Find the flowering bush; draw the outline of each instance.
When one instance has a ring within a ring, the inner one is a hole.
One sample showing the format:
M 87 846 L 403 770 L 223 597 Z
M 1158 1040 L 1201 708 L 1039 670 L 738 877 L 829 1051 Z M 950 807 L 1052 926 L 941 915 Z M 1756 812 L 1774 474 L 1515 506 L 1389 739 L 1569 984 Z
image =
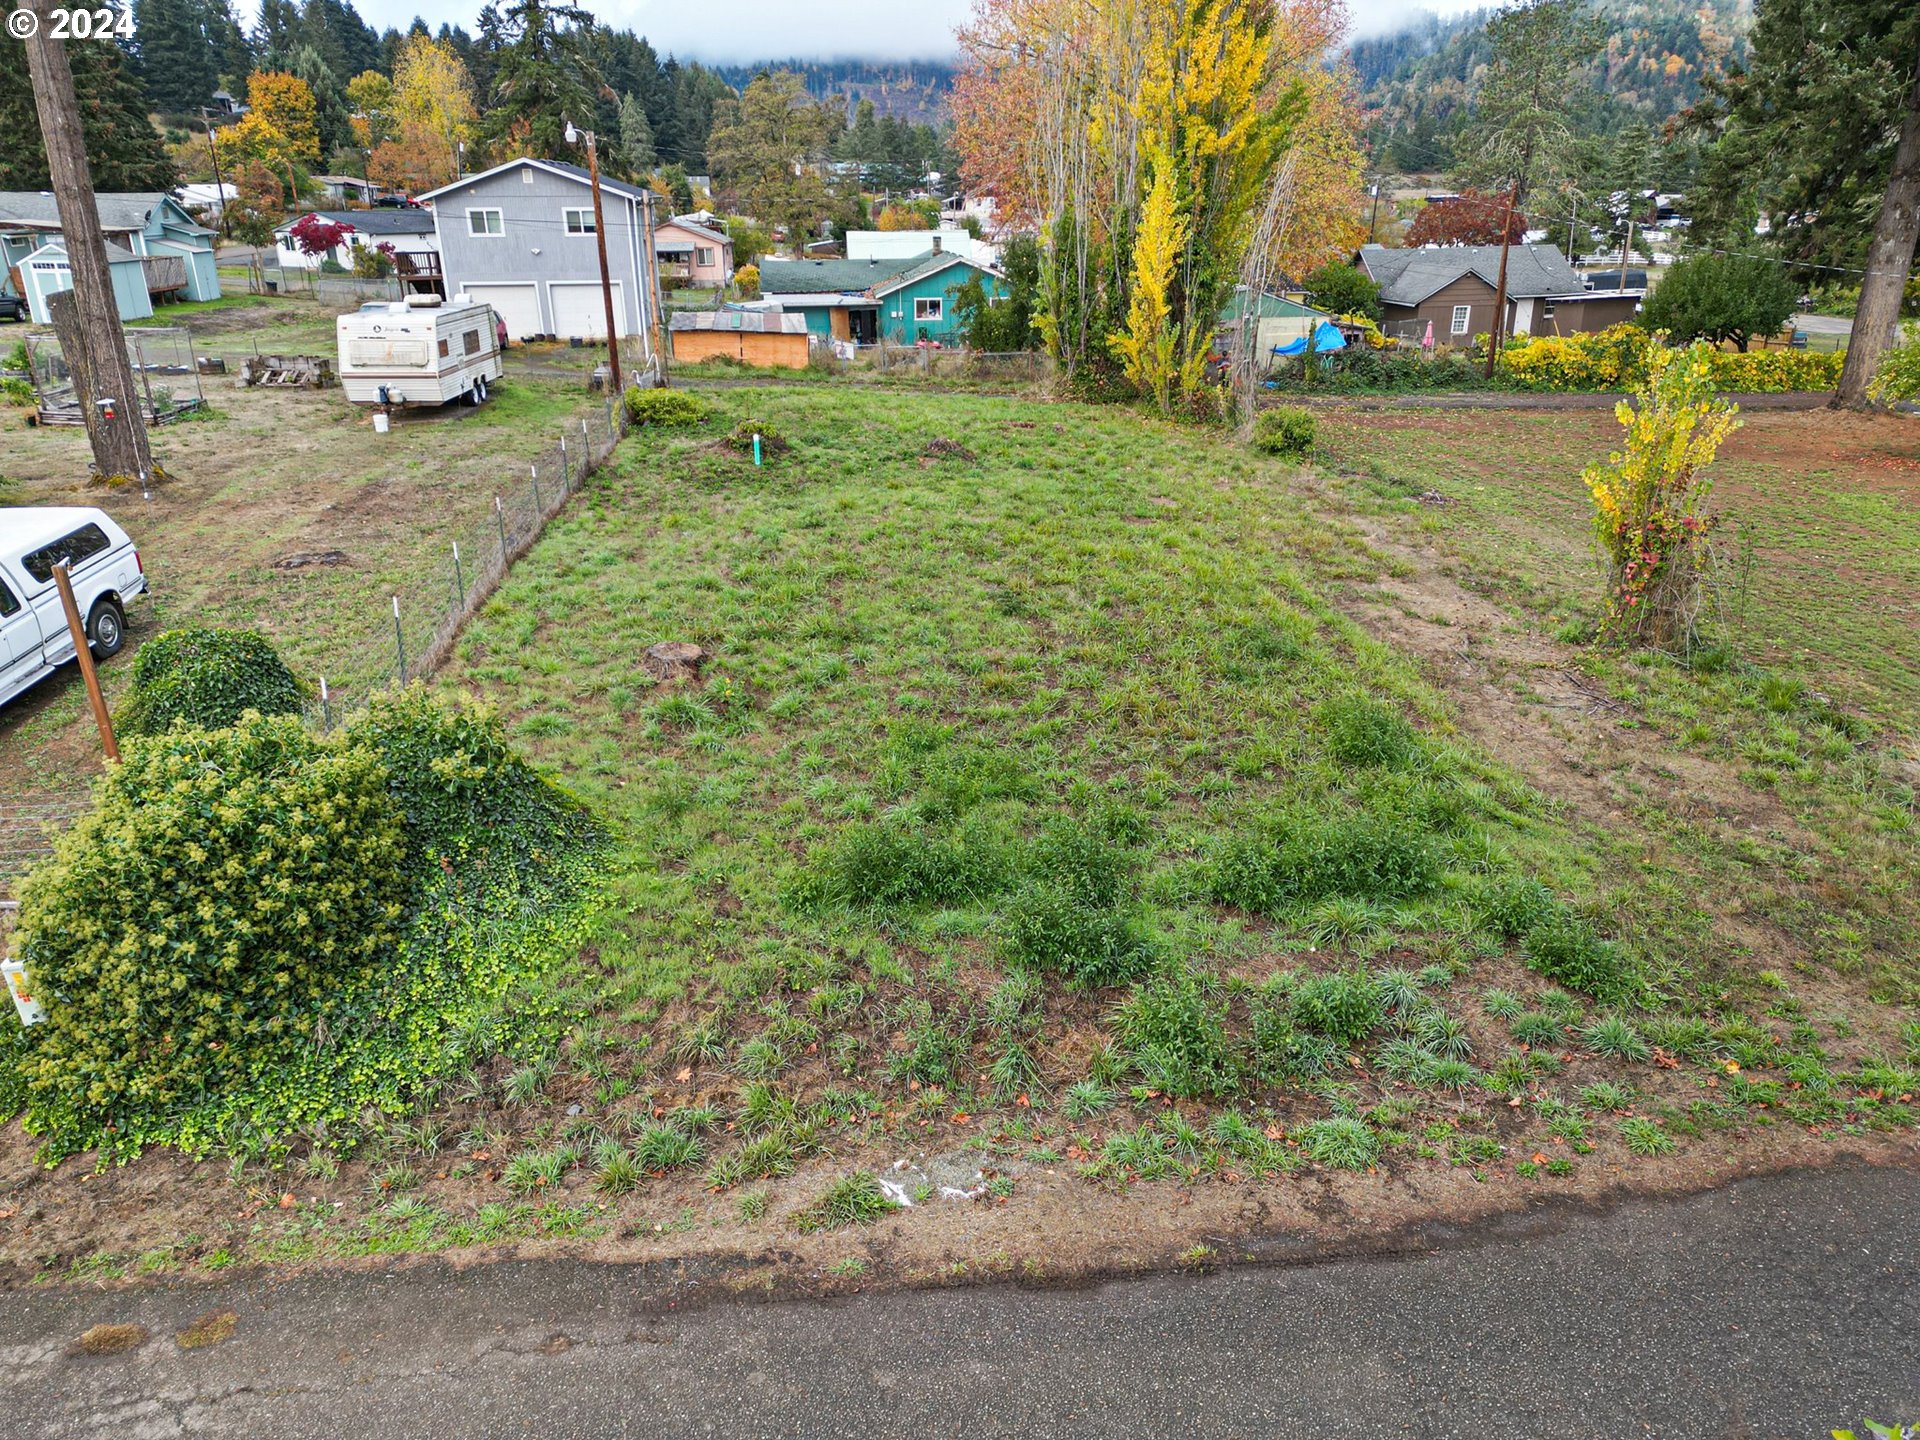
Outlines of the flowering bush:
M 1715 387 L 1723 392 L 1772 393 L 1827 390 L 1836 387 L 1845 358 L 1844 352 L 1817 353 L 1803 350 L 1772 350 L 1742 353 L 1713 351 L 1710 356 L 1711 374 Z
M 1615 413 L 1626 432 L 1624 449 L 1582 473 L 1594 500 L 1596 534 L 1609 568 L 1609 598 L 1603 629 L 1616 640 L 1670 647 L 1692 638 L 1703 576 L 1711 560 L 1709 538 L 1717 517 L 1701 513 L 1710 485 L 1703 473 L 1725 438 L 1738 426 L 1737 409 L 1714 394 L 1712 350 L 1702 344 L 1681 351 L 1659 348 L 1651 354 L 1649 376 L 1633 402 L 1621 401 Z

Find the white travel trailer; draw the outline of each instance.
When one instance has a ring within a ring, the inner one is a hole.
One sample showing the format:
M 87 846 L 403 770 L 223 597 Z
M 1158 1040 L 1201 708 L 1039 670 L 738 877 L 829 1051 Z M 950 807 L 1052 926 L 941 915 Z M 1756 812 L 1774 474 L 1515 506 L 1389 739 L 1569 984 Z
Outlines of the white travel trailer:
M 383 406 L 438 406 L 456 398 L 479 404 L 503 371 L 497 319 L 490 306 L 458 293 L 449 303 L 434 295 L 415 295 L 402 302 L 372 302 L 337 319 L 338 375 L 349 401 Z

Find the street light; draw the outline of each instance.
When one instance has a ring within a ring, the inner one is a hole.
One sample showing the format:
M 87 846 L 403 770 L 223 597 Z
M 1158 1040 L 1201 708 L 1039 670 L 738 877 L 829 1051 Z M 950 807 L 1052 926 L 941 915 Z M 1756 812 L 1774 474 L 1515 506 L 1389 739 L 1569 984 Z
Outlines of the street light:
M 611 393 L 617 396 L 623 392 L 617 332 L 604 229 L 601 187 L 597 164 L 596 135 L 590 131 L 580 131 L 569 119 L 565 127 L 565 139 L 569 145 L 579 144 L 583 139 L 587 150 L 594 217 L 594 226 L 601 278 L 609 354 Z

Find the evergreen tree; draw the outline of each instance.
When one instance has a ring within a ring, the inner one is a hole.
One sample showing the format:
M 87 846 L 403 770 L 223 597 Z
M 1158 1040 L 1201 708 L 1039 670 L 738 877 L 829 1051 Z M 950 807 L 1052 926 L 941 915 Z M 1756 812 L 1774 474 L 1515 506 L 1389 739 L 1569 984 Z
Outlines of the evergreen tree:
M 101 192 L 170 190 L 179 179 L 159 136 L 148 119 L 146 97 L 118 43 L 90 41 L 67 46 L 81 117 L 81 124 L 94 185 Z M 8 36 L 0 36 L 0 133 L 8 137 L 0 149 L 0 189 L 37 191 L 50 188 L 51 180 L 27 68 L 24 44 Z
M 191 113 L 208 102 L 218 85 L 217 53 L 205 26 L 207 12 L 201 0 L 135 0 L 134 21 L 141 75 L 154 109 L 171 114 Z
M 234 7 L 234 0 L 202 0 L 205 11 L 205 27 L 209 42 L 214 50 L 216 74 L 220 81 L 220 87 L 238 95 L 254 66 L 252 48 Z
M 656 159 L 652 131 L 644 108 L 633 94 L 627 94 L 622 102 L 620 109 L 620 146 L 621 156 L 631 175 L 637 179 L 651 173 Z
M 481 48 L 491 53 L 492 67 L 491 107 L 484 122 L 488 137 L 508 153 L 557 158 L 572 151 L 563 137 L 567 121 L 590 126 L 596 122 L 595 93 L 601 86 L 584 41 L 593 24 L 590 13 L 574 5 L 543 0 L 509 0 L 504 8 L 490 3 L 480 13 Z
M 256 67 L 264 71 L 288 70 L 300 35 L 301 16 L 297 0 L 261 0 L 259 16 L 253 36 L 253 47 L 256 57 Z
M 302 44 L 295 51 L 291 68 L 293 73 L 306 81 L 314 99 L 314 120 L 320 156 L 329 158 L 336 149 L 357 147 L 342 83 L 320 53 L 312 45 Z

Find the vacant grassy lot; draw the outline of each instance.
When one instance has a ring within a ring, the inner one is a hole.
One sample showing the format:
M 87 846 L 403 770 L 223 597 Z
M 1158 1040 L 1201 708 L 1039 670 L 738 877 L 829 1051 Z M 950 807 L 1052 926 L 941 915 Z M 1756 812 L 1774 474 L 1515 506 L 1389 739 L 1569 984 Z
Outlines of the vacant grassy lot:
M 548 1060 L 483 1065 L 342 1164 L 296 1143 L 287 1169 L 235 1166 L 247 1203 L 209 1172 L 158 1155 L 85 1186 L 34 1171 L 12 1136 L 0 1182 L 40 1216 L 9 1251 L 28 1270 L 85 1275 L 547 1240 L 634 1254 L 882 1227 L 931 1275 L 1099 1264 L 1145 1234 L 1163 1258 L 1208 1236 L 1334 1204 L 1381 1222 L 1553 1188 L 1674 1183 L 1823 1144 L 1908 1135 L 1914 1080 L 1903 999 L 1913 832 L 1879 818 L 1887 753 L 1871 723 L 1805 689 L 1780 711 L 1737 655 L 1704 681 L 1714 725 L 1793 726 L 1810 777 L 1758 782 L 1717 739 L 1662 780 L 1635 751 L 1612 789 L 1613 733 L 1658 735 L 1643 691 L 1578 671 L 1590 707 L 1551 753 L 1525 727 L 1545 672 L 1518 663 L 1464 678 L 1401 623 L 1409 612 L 1473 651 L 1524 634 L 1576 667 L 1583 652 L 1473 589 L 1443 593 L 1422 568 L 1442 541 L 1398 483 L 1258 460 L 1224 438 L 1102 408 L 800 388 L 721 392 L 713 421 L 630 439 L 468 629 L 438 684 L 492 698 L 522 740 L 615 825 L 607 920 L 578 965 L 579 1031 Z M 1835 796 L 1857 783 L 1844 850 L 1789 807 L 1784 786 Z M 646 644 L 692 640 L 711 654 L 698 678 L 658 684 L 638 664 Z M 760 469 L 720 438 L 745 421 L 792 446 Z M 1442 601 L 1475 616 L 1472 636 L 1431 619 Z M 1587 657 L 1605 677 L 1665 669 Z
M 1334 479 L 1327 500 L 1356 517 L 1390 553 L 1397 576 L 1373 592 L 1376 626 L 1428 662 L 1436 679 L 1480 697 L 1478 734 L 1528 768 L 1539 783 L 1590 808 L 1628 806 L 1637 828 L 1611 845 L 1663 844 L 1666 859 L 1705 886 L 1723 920 L 1766 917 L 1741 943 L 1778 964 L 1818 959 L 1871 979 L 1881 997 L 1911 1002 L 1920 992 L 1920 872 L 1915 863 L 1915 792 L 1920 783 L 1920 567 L 1920 427 L 1911 418 L 1810 413 L 1750 415 L 1714 470 L 1724 564 L 1700 650 L 1688 660 L 1620 655 L 1587 644 L 1601 589 L 1590 546 L 1582 465 L 1604 456 L 1618 431 L 1608 416 L 1413 413 L 1328 416 L 1322 432 Z M 1571 755 L 1589 776 L 1584 802 L 1563 765 Z
M 29 429 L 22 410 L 0 410 L 0 504 L 104 506 L 135 536 L 155 599 L 133 612 L 128 652 L 102 670 L 111 699 L 123 682 L 133 648 L 168 624 L 212 623 L 258 627 L 307 677 L 325 676 L 345 700 L 390 677 L 394 663 L 390 595 L 402 594 L 412 634 L 429 607 L 444 612 L 453 582 L 449 538 L 489 535 L 495 493 L 525 497 L 529 464 L 592 403 L 581 392 L 574 355 L 512 351 L 508 382 L 487 406 L 405 413 L 386 437 L 373 434 L 366 408 L 348 404 L 340 391 L 243 390 L 233 375 L 203 379 L 211 416 L 160 428 L 152 435 L 156 457 L 173 475 L 146 503 L 136 491 L 104 492 L 88 485 L 89 449 L 80 429 Z M 63 673 L 0 711 L 0 802 L 64 795 L 98 769 L 97 749 L 78 676 Z M 201 354 L 333 353 L 335 311 L 301 300 L 242 296 L 203 307 L 189 321 Z

